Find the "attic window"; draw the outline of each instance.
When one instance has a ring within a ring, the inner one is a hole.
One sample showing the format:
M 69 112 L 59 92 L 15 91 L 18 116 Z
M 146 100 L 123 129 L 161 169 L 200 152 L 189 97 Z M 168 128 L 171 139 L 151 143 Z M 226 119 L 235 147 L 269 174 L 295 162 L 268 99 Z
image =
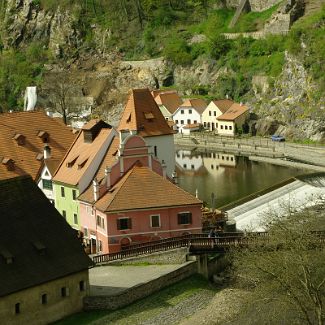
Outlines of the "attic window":
M 126 121 L 127 123 L 131 122 L 131 114 L 130 112 Z
M 0 254 L 3 258 L 4 259 L 6 264 L 12 264 L 13 262 L 13 256 L 8 250 L 4 248 L 0 248 Z
M 112 155 L 115 156 L 117 155 L 118 151 L 117 149 Z
M 154 116 L 152 112 L 144 112 L 145 119 L 150 120 L 154 119 Z
M 17 133 L 13 138 L 16 142 L 18 145 L 24 145 L 25 143 L 25 139 L 26 137 L 21 134 Z
M 71 168 L 74 164 L 79 156 L 76 156 L 76 157 L 67 162 L 66 165 L 68 168 Z
M 3 158 L 2 163 L 2 164 L 6 166 L 8 171 L 13 171 L 15 168 L 14 161 L 12 159 L 8 158 Z
M 88 160 L 88 158 L 84 159 L 81 163 L 78 164 L 78 169 L 82 169 L 87 162 Z
M 40 255 L 44 255 L 46 251 L 46 246 L 44 244 L 37 240 L 37 241 L 32 242 L 32 244 L 39 254 Z
M 37 160 L 40 161 L 43 159 L 43 154 L 41 153 L 39 153 L 36 157 Z
M 45 131 L 39 131 L 37 135 L 38 137 L 42 139 L 43 143 L 48 143 L 49 141 L 49 134 Z

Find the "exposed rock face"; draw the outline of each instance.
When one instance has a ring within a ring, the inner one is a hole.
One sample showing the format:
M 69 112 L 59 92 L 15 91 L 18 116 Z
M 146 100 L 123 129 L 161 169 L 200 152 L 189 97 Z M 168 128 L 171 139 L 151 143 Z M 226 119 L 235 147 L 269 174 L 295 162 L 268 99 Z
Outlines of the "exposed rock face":
M 257 12 L 264 11 L 281 2 L 283 0 L 248 0 L 250 7 L 253 12 Z M 243 0 L 226 0 L 226 5 L 231 8 L 237 8 L 240 3 Z

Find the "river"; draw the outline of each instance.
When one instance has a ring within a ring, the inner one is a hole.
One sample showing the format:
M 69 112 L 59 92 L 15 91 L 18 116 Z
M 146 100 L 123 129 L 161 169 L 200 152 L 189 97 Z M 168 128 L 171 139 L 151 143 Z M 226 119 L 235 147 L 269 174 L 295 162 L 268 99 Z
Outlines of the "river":
M 296 175 L 302 174 L 302 170 L 291 168 L 272 165 L 267 163 L 250 161 L 247 157 L 221 152 L 200 149 L 188 150 L 180 149 L 176 151 L 176 168 L 179 186 L 185 190 L 195 195 L 197 189 L 199 199 L 205 202 L 211 207 L 213 192 L 215 199 L 214 207 L 220 207 L 251 194 L 269 187 Z

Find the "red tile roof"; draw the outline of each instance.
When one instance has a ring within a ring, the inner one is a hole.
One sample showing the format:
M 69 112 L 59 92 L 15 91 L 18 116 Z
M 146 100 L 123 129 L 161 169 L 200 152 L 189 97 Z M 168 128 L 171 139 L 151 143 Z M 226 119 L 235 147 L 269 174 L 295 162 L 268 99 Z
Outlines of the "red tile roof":
M 75 136 L 70 128 L 48 116 L 44 112 L 38 111 L 29 111 L 25 112 L 16 112 L 0 114 L 0 179 L 4 179 L 26 174 L 31 175 L 34 180 L 36 180 L 43 166 L 43 161 L 42 157 L 45 139 L 39 136 L 40 133 L 44 134 L 47 133 L 48 143 L 51 149 L 51 159 L 58 160 L 62 159 L 75 138 Z M 3 158 L 13 159 L 14 163 L 14 170 L 10 171 L 2 162 Z M 22 142 L 18 143 L 19 138 Z
M 95 203 L 96 208 L 104 212 L 113 212 L 130 210 L 182 206 L 191 205 L 200 205 L 202 202 L 192 195 L 172 183 L 168 180 L 159 175 L 147 167 L 138 166 L 134 166 L 105 194 Z
M 202 114 L 205 109 L 206 109 L 207 105 L 207 104 L 203 99 L 199 99 L 195 98 L 193 99 L 188 99 L 184 101 L 182 105 L 179 106 L 182 107 L 192 107 L 200 114 Z
M 248 108 L 247 106 L 238 104 L 239 103 L 234 103 L 226 112 L 217 118 L 217 120 L 222 120 L 233 121 L 240 116 L 245 113 L 248 112 Z
M 168 110 L 172 115 L 182 103 L 182 100 L 176 91 L 171 91 L 173 92 L 162 92 L 158 94 L 155 98 L 155 100 L 158 105 L 162 105 L 166 107 L 167 111 Z
M 234 103 L 233 101 L 228 99 L 223 99 L 225 100 L 214 100 L 213 102 L 219 109 L 222 113 L 225 113 Z
M 144 137 L 153 136 L 174 134 L 175 133 L 168 125 L 158 106 L 153 97 L 148 89 L 133 89 L 129 97 L 123 113 L 120 122 L 118 130 L 136 130 L 138 135 Z

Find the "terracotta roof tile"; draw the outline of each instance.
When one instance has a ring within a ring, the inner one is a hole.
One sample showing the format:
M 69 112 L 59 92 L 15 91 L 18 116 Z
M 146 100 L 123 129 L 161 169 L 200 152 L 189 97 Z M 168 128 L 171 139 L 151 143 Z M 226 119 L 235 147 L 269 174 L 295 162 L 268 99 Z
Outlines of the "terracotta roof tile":
M 84 173 L 92 162 L 99 150 L 107 139 L 113 129 L 106 128 L 102 128 L 98 134 L 92 142 L 85 142 L 84 138 L 84 134 L 85 130 L 80 133 L 64 158 L 53 179 L 55 181 L 76 186 L 79 182 Z
M 176 91 L 172 92 L 162 92 L 158 94 L 155 98 L 155 100 L 158 105 L 162 105 L 166 107 L 167 111 L 168 110 L 172 115 L 182 103 L 182 100 Z
M 44 112 L 38 111 L 30 111 L 26 112 L 17 112 L 0 114 L 0 158 L 7 157 L 11 159 L 15 162 L 15 169 L 9 172 L 5 165 L 0 164 L 0 179 L 8 178 L 26 174 L 30 174 L 35 181 L 43 165 L 43 161 L 36 159 L 39 154 L 43 154 L 44 142 L 38 135 L 40 131 L 48 133 L 49 137 L 49 145 L 51 149 L 51 158 L 61 160 L 72 143 L 75 137 L 70 128 L 48 116 Z M 23 135 L 23 140 L 20 145 L 14 138 L 18 134 Z
M 153 97 L 148 89 L 133 89 L 129 97 L 120 121 L 119 125 L 118 130 L 135 130 L 138 132 L 137 134 L 143 137 L 163 135 L 174 134 L 175 132 L 169 127 L 158 106 Z M 151 113 L 154 118 L 146 118 L 145 114 Z
M 234 103 L 233 101 L 228 99 L 223 99 L 225 100 L 214 100 L 213 103 L 219 108 L 222 113 L 225 113 Z
M 217 120 L 227 120 L 232 121 L 239 117 L 241 115 L 247 112 L 248 112 L 248 107 L 244 105 L 241 105 L 237 103 L 234 103 L 226 112 L 217 118 Z
M 134 166 L 102 197 L 95 204 L 96 208 L 102 211 L 110 212 L 141 209 L 191 205 L 197 205 L 203 203 L 195 197 L 156 173 L 147 167 Z
M 182 105 L 179 106 L 182 107 L 192 107 L 200 114 L 202 114 L 205 109 L 206 109 L 207 105 L 207 104 L 203 99 L 195 98 L 193 99 L 188 99 L 184 101 Z

